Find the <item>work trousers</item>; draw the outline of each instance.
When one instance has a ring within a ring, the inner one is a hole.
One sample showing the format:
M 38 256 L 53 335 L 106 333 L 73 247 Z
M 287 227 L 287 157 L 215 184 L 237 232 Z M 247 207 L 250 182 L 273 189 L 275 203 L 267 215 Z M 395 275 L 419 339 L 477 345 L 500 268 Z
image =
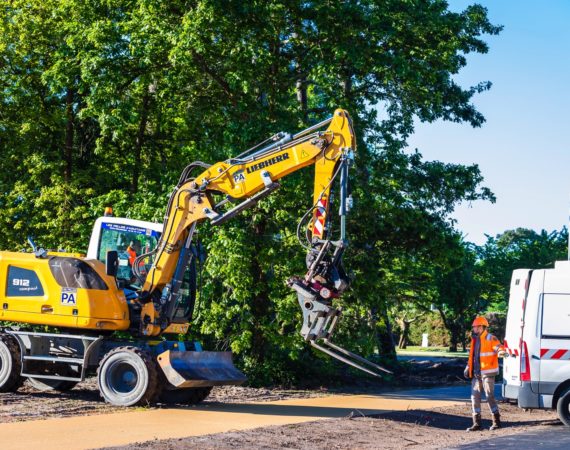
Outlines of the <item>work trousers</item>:
M 481 414 L 481 400 L 482 392 L 484 391 L 489 408 L 492 414 L 498 413 L 499 409 L 494 394 L 495 376 L 488 376 L 478 377 L 474 376 L 472 379 L 471 392 L 471 398 L 473 414 Z

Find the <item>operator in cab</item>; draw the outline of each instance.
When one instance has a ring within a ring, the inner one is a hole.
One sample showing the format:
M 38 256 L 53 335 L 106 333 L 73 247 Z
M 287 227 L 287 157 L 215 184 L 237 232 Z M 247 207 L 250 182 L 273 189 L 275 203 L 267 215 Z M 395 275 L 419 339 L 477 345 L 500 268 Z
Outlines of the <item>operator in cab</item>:
M 126 250 L 129 256 L 129 265 L 132 267 L 137 256 L 140 255 L 141 251 L 141 245 L 140 241 L 136 240 L 132 240 Z

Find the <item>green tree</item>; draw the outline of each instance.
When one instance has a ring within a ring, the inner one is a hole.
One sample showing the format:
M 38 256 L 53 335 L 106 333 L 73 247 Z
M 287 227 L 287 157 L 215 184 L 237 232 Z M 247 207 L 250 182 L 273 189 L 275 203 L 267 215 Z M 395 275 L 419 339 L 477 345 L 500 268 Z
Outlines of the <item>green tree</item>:
M 86 248 L 91 221 L 109 201 L 121 215 L 156 220 L 163 216 L 167 195 L 185 165 L 194 160 L 214 162 L 236 154 L 278 130 L 293 131 L 326 118 L 338 106 L 351 112 L 359 138 L 353 189 L 356 206 L 349 222 L 352 248 L 345 258 L 355 277 L 352 291 L 345 300 L 345 319 L 338 336 L 341 342 L 365 354 L 390 352 L 389 292 L 402 292 L 385 273 L 397 272 L 399 260 L 444 260 L 451 227 L 449 215 L 460 200 L 493 199 L 492 193 L 483 187 L 479 167 L 424 161 L 419 152 L 405 153 L 406 138 L 413 132 L 414 121 L 450 120 L 480 126 L 484 119 L 471 102 L 473 95 L 489 88 L 488 81 L 464 89 L 452 79 L 466 63 L 466 54 L 488 51 L 482 36 L 496 34 L 501 30 L 489 22 L 485 8 L 475 4 L 458 13 L 449 11 L 444 0 L 370 0 L 354 2 L 175 0 L 166 3 L 158 0 L 38 1 L 12 0 L 0 9 L 0 147 L 5 169 L 0 176 L 2 199 L 0 248 L 19 249 L 31 233 L 46 247 Z M 310 205 L 311 175 L 308 170 L 286 179 L 280 192 L 218 230 L 204 226 L 201 238 L 209 250 L 201 313 L 194 329 L 218 348 L 229 347 L 239 354 L 243 365 L 258 381 L 277 380 L 292 382 L 302 376 L 326 374 L 327 363 L 308 364 L 310 352 L 295 332 L 299 319 L 296 300 L 281 283 L 290 275 L 304 272 L 304 254 L 295 241 L 297 220 Z
M 483 287 L 481 298 L 484 306 L 488 311 L 506 314 L 508 301 L 510 282 L 513 270 L 521 268 L 537 269 L 553 267 L 555 260 L 567 260 L 568 244 L 568 229 L 564 227 L 559 231 L 555 230 L 551 232 L 544 230 L 538 233 L 533 230 L 521 228 L 506 231 L 494 237 L 488 236 L 486 242 L 479 250 L 476 272 L 478 278 Z
M 435 306 L 439 313 L 445 327 L 450 332 L 450 351 L 457 351 L 458 344 L 462 344 L 462 350 L 466 349 L 466 333 L 473 318 L 480 310 L 479 300 L 481 287 L 475 276 L 476 253 L 472 246 L 459 241 L 460 250 L 455 267 L 451 267 L 438 273 L 436 277 L 436 284 L 438 293 Z

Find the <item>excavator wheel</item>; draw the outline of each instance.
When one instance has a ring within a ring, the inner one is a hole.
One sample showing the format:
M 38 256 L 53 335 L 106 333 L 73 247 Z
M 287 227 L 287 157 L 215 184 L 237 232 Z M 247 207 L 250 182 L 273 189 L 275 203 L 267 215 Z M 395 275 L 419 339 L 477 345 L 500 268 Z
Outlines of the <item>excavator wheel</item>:
M 207 398 L 213 387 L 198 387 L 196 388 L 191 388 L 172 390 L 163 390 L 159 398 L 160 402 L 167 404 L 187 404 L 192 405 L 200 403 Z
M 56 391 L 61 392 L 67 392 L 74 388 L 78 383 L 78 381 L 52 379 L 29 377 L 27 379 L 29 384 L 35 389 L 42 392 Z M 43 372 L 47 375 L 58 375 L 64 377 L 78 377 L 79 373 L 66 366 L 57 367 L 57 370 L 50 372 L 44 368 Z M 36 361 L 36 363 L 33 367 L 33 373 L 42 374 L 42 365 L 40 361 Z
M 33 378 L 29 377 L 28 381 L 33 388 L 39 391 L 45 392 L 54 391 L 62 392 L 66 392 L 74 388 L 77 384 L 77 382 L 66 380 L 57 380 L 47 379 Z
M 154 402 L 158 396 L 159 391 L 158 380 L 158 369 L 157 364 L 150 353 L 139 348 L 130 346 L 116 347 L 105 355 L 98 368 L 97 374 L 100 393 L 106 402 L 118 406 L 148 405 Z
M 14 392 L 23 385 L 24 379 L 20 374 L 21 372 L 21 353 L 19 345 L 12 336 L 0 333 L 0 392 Z

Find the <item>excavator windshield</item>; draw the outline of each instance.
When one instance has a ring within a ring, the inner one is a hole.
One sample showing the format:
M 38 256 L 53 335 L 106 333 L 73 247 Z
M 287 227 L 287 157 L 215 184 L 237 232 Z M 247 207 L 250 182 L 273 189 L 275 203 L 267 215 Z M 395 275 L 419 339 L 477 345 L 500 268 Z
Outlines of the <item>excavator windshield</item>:
M 134 259 L 144 253 L 148 253 L 155 249 L 161 233 L 149 228 L 145 228 L 129 225 L 113 223 L 102 223 L 97 259 L 105 263 L 108 251 L 117 250 L 119 257 L 119 264 L 117 278 L 125 280 L 134 280 L 134 276 L 132 270 Z M 150 256 L 141 263 L 145 266 L 152 264 L 152 256 Z M 146 267 L 141 267 L 141 271 L 146 271 Z

